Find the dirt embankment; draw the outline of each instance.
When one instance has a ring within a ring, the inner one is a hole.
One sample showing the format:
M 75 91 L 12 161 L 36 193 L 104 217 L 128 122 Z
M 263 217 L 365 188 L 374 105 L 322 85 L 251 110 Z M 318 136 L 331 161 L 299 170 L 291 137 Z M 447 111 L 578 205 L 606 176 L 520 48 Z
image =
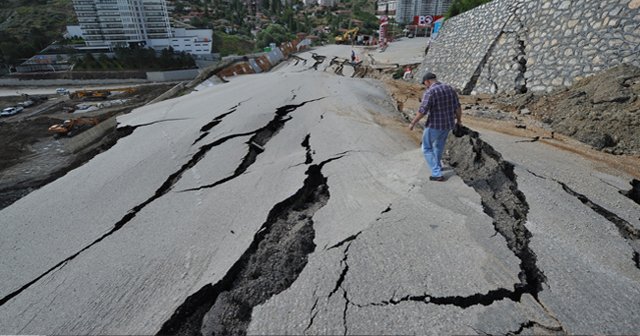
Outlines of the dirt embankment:
M 579 81 L 569 88 L 542 95 L 527 94 L 509 98 L 504 98 L 497 97 L 496 102 L 501 103 L 503 108 L 516 112 L 527 114 L 549 126 L 554 131 L 569 136 L 592 146 L 596 149 L 609 153 L 617 154 L 640 155 L 640 68 L 630 65 L 621 65 Z

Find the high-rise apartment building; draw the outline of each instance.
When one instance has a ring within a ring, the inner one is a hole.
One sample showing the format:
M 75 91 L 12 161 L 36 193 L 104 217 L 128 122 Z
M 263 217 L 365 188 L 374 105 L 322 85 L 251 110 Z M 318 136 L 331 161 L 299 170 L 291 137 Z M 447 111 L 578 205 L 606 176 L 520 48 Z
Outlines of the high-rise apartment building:
M 419 15 L 423 15 L 440 16 L 445 14 L 448 10 L 451 5 L 452 0 L 421 0 L 421 7 Z
M 172 37 L 171 28 L 165 0 L 72 0 L 85 41 L 88 46 L 127 46 L 135 43 L 147 45 L 150 39 L 166 39 Z
M 377 15 L 387 15 L 390 17 L 395 18 L 396 22 L 403 23 L 407 23 L 412 22 L 414 16 L 423 16 L 427 15 L 436 16 L 443 15 L 449 8 L 451 6 L 452 0 L 379 0 L 378 3 Z

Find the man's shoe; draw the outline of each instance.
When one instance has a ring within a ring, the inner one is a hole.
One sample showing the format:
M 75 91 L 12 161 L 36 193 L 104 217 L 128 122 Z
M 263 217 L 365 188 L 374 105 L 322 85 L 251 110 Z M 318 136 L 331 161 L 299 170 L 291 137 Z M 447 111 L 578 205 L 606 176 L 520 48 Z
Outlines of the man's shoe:
M 445 181 L 445 178 L 442 176 L 437 177 L 431 176 L 428 178 L 432 181 L 436 181 L 443 182 Z

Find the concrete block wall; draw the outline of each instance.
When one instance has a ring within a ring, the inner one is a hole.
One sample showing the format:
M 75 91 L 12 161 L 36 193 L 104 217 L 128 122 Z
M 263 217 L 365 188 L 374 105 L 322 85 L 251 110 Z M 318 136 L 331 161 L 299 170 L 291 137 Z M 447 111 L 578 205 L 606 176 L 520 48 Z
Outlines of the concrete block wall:
M 464 94 L 505 92 L 546 91 L 572 85 L 575 81 L 611 67 L 624 63 L 640 66 L 640 8 L 632 4 L 632 0 L 495 0 L 487 4 L 453 18 L 446 22 L 421 66 L 421 73 L 428 71 L 436 73 L 443 82 L 447 82 L 462 90 Z
M 153 81 L 159 82 L 170 81 L 175 81 L 190 80 L 195 78 L 199 73 L 198 69 L 188 69 L 184 70 L 163 71 L 153 72 L 147 72 L 146 75 L 148 80 Z

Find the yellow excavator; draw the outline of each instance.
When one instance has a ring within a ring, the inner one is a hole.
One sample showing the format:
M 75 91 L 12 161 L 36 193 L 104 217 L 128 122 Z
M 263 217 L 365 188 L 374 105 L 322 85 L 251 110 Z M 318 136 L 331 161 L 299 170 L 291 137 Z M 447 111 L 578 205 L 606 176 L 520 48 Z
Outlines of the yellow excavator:
M 78 90 L 70 94 L 70 98 L 72 99 L 95 100 L 105 100 L 112 93 L 108 90 Z
M 76 134 L 84 130 L 92 127 L 98 124 L 99 120 L 96 118 L 76 118 L 66 120 L 61 124 L 54 124 L 48 128 L 49 133 L 53 134 L 55 138 L 63 136 L 71 137 Z
M 336 44 L 349 43 L 356 37 L 359 30 L 359 27 L 355 27 L 355 28 L 347 30 L 342 34 L 336 36 L 335 38 L 335 42 Z

